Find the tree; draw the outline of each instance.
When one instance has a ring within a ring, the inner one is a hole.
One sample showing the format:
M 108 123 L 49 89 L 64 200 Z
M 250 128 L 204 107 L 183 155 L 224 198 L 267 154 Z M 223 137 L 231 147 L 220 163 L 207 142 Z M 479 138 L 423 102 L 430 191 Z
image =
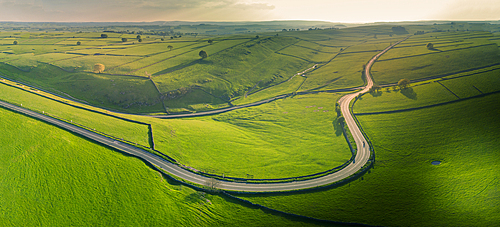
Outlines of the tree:
M 208 40 L 208 43 L 211 44 L 213 43 L 213 40 L 209 39 L 211 40 Z
M 374 84 L 370 89 L 369 91 L 370 93 L 377 92 L 381 89 L 381 86 Z
M 432 43 L 429 43 L 426 45 L 427 49 L 432 50 L 434 49 L 434 47 Z
M 101 38 L 108 38 L 108 35 L 106 34 L 101 34 Z
M 405 89 L 409 87 L 410 85 L 410 80 L 408 79 L 401 79 L 400 81 L 399 79 L 398 86 L 401 89 Z
M 259 35 L 257 35 L 256 38 L 257 40 L 259 37 Z
M 161 41 L 164 41 L 164 38 L 161 38 Z
M 339 116 L 337 119 L 337 123 L 342 124 L 345 122 L 345 118 L 343 116 Z
M 94 73 L 100 73 L 104 71 L 105 67 L 103 64 L 98 63 L 94 65 Z
M 141 39 L 141 35 L 137 35 L 137 37 L 136 37 L 138 40 Z
M 138 42 L 142 42 L 143 40 L 142 39 L 138 39 Z
M 77 45 L 81 45 L 81 42 L 79 41 L 75 44 Z
M 208 53 L 207 55 L 206 51 L 202 50 L 199 52 L 199 56 L 203 59 L 208 57 Z
M 122 38 L 122 40 L 121 38 L 122 42 L 127 42 L 129 40 L 126 38 Z
M 13 44 L 16 45 L 18 44 L 18 41 L 14 41 Z
M 217 180 L 213 178 L 210 178 L 206 180 L 204 185 L 208 190 L 213 192 L 218 190 L 219 184 L 220 186 L 220 181 Z
M 173 47 L 172 45 L 168 45 L 167 47 L 170 51 L 174 48 Z

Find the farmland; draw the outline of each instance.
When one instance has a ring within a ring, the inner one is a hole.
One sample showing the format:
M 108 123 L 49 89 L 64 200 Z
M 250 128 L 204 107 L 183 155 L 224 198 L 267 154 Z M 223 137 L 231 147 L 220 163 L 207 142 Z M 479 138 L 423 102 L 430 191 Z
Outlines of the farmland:
M 336 186 L 301 192 L 241 195 L 237 197 L 281 211 L 326 220 L 387 226 L 492 226 L 500 221 L 498 190 L 498 133 L 500 53 L 498 35 L 477 24 L 426 23 L 422 25 L 405 25 L 405 32 L 391 24 L 375 24 L 338 29 L 326 26 L 321 29 L 303 29 L 309 22 L 276 25 L 270 21 L 268 25 L 237 25 L 209 24 L 136 27 L 83 28 L 79 31 L 44 30 L 0 31 L 0 77 L 0 99 L 62 120 L 139 147 L 156 147 L 153 153 L 171 157 L 181 166 L 194 171 L 228 177 L 255 179 L 292 178 L 326 171 L 350 162 L 352 154 L 342 132 L 335 107 L 339 98 L 367 84 L 362 70 L 372 57 L 395 42 L 411 36 L 380 57 L 370 70 L 374 81 L 382 86 L 381 90 L 362 95 L 352 105 L 352 110 L 375 149 L 375 166 L 359 178 Z M 220 194 L 197 191 L 175 182 L 139 160 L 28 117 L 0 108 L 0 130 L 5 131 L 0 138 L 0 172 L 3 177 L 0 189 L 0 220 L 8 220 L 7 225 L 107 225 L 119 223 L 127 225 L 234 226 L 243 223 L 251 226 L 278 225 L 298 226 L 322 224 L 302 218 L 262 210 Z M 285 95 L 264 104 L 199 117 L 159 118 L 174 114 L 201 112 L 253 103 Z M 411 80 L 410 88 L 402 89 L 395 85 L 403 77 Z M 93 72 L 96 62 L 105 65 L 104 72 Z M 208 52 L 208 57 L 199 56 L 201 50 Z M 433 42 L 434 48 L 425 47 Z
M 423 226 L 436 225 L 445 226 L 468 225 L 488 226 L 498 222 L 499 196 L 498 171 L 494 171 L 499 167 L 498 150 L 499 142 L 496 138 L 500 125 L 497 116 L 500 110 L 497 104 L 500 95 L 496 94 L 437 107 L 400 113 L 358 116 L 359 121 L 373 142 L 376 155 L 375 168 L 361 178 L 342 187 L 308 193 L 297 193 L 276 196 L 272 195 L 239 196 L 254 202 L 289 212 L 318 218 L 388 226 Z M 441 161 L 440 165 L 432 165 L 431 161 Z M 353 218 L 353 210 L 360 214 Z
M 121 224 L 131 226 L 156 225 L 175 225 L 192 226 L 223 225 L 232 226 L 242 222 L 259 227 L 264 223 L 276 223 L 299 226 L 305 224 L 297 220 L 292 220 L 272 215 L 259 210 L 246 207 L 219 196 L 199 192 L 168 180 L 141 161 L 137 159 L 104 147 L 42 122 L 0 108 L 0 128 L 11 132 L 0 137 L 1 184 L 0 189 L 0 218 L 3 226 L 34 225 L 108 225 Z

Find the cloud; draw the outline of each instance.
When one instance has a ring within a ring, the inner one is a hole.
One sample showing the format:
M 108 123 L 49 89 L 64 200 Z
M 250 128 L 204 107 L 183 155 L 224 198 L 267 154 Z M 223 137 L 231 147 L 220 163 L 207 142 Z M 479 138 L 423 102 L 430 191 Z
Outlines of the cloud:
M 500 20 L 500 2 L 497 0 L 477 0 L 473 1 L 463 0 L 453 0 L 448 3 L 442 10 L 434 15 L 435 19 L 461 20 Z
M 275 7 L 269 3 L 257 2 L 246 0 L 84 0 L 46 0 L 42 1 L 38 0 L 0 0 L 0 20 L 5 21 L 132 21 L 173 20 L 248 20 L 255 17 L 257 14 L 266 15 L 263 11 L 269 11 L 274 9 Z M 270 18 L 259 18 L 262 19 L 272 19 Z M 228 19 L 224 19 L 226 15 Z

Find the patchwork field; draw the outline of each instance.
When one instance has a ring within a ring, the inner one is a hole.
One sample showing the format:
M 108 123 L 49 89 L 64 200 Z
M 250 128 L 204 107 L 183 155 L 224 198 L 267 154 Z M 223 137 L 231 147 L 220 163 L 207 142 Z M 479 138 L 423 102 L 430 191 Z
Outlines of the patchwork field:
M 412 80 L 417 80 L 454 74 L 469 70 L 476 70 L 491 66 L 500 62 L 500 51 L 497 44 L 490 41 L 492 37 L 491 33 L 460 33 L 460 35 L 454 35 L 457 33 L 444 33 L 413 36 L 393 50 L 382 56 L 373 67 L 371 71 L 375 82 L 379 84 L 386 84 L 395 83 L 404 78 Z M 429 42 L 435 44 L 433 49 L 427 49 L 426 46 Z

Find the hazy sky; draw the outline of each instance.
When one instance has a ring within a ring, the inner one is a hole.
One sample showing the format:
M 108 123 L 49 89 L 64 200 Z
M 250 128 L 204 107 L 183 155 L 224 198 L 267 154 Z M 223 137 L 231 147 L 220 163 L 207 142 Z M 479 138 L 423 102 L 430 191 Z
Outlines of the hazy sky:
M 60 22 L 125 21 L 129 22 L 142 21 L 172 21 L 176 20 L 191 21 L 244 21 L 267 20 L 317 20 L 341 22 L 409 21 L 414 20 L 500 20 L 500 0 L 0 0 L 0 21 L 55 21 Z

